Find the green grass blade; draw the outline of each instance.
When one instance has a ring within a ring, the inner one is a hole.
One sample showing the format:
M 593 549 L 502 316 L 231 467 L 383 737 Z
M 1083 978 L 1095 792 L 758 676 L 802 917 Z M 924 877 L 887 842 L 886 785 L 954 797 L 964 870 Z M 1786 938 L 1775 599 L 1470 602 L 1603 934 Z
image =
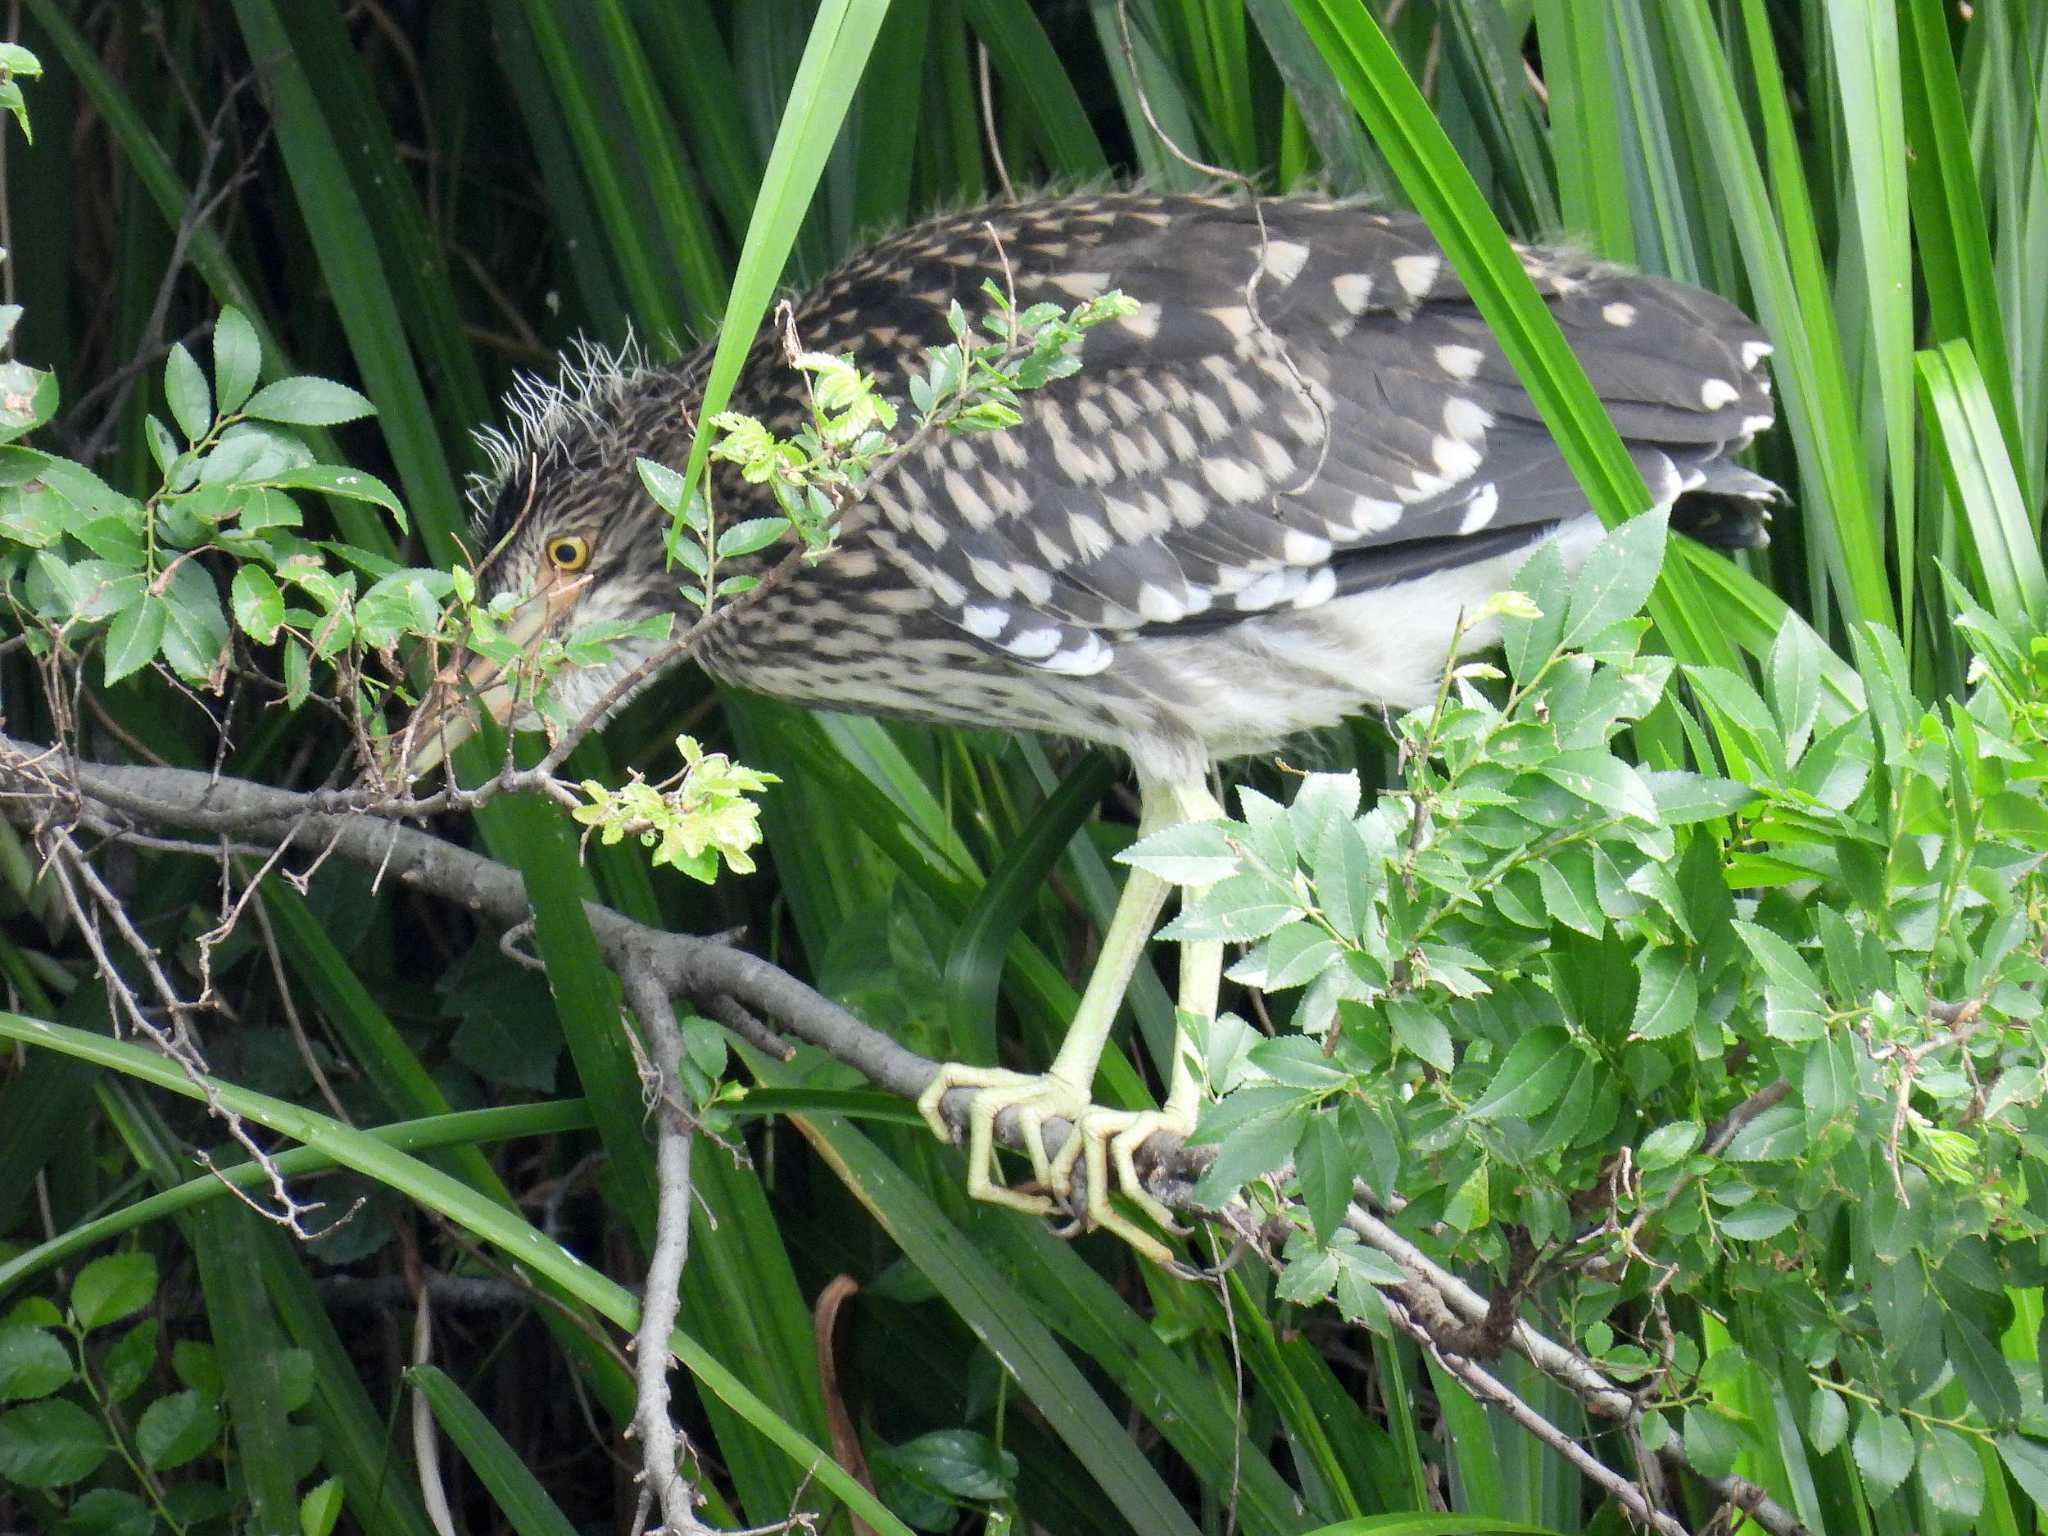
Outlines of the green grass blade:
M 1902 95 L 1913 226 L 1929 308 L 1929 341 L 1967 340 L 1983 368 L 1992 407 L 2015 465 L 2025 461 L 1985 210 L 1941 0 L 1900 0 Z
M 1882 524 L 1865 480 L 1853 406 L 1835 333 L 1831 292 L 1820 256 L 1813 214 L 1764 13 L 1744 0 L 1751 76 L 1757 83 L 1778 203 L 1775 213 L 1730 67 L 1705 0 L 1674 0 L 1661 14 L 1671 33 L 1697 129 L 1705 142 L 1754 292 L 1760 318 L 1777 349 L 1773 368 L 1781 386 L 1785 421 L 1801 462 L 1802 523 L 1821 548 L 1837 600 L 1851 619 L 1873 618 L 1895 624 L 1883 557 Z
M 502 1515 L 519 1536 L 576 1536 L 576 1528 L 549 1496 L 518 1453 L 452 1379 L 433 1365 L 417 1365 L 405 1372 L 410 1385 L 426 1399 L 438 1424 L 485 1486 Z
M 699 409 L 700 424 L 723 410 L 765 315 L 804 220 L 812 196 L 852 102 L 855 91 L 888 9 L 887 0 L 824 0 L 814 22 L 763 177 L 723 317 L 722 328 Z M 702 473 L 711 442 L 700 425 L 685 470 L 686 482 L 693 487 Z
M 464 504 L 437 434 L 423 383 L 408 345 L 402 307 L 390 284 L 369 219 L 347 168 L 347 161 L 292 50 L 290 36 L 272 0 L 235 0 L 234 8 L 251 56 L 265 75 L 279 143 L 290 172 L 299 210 L 365 389 L 378 406 L 378 422 L 402 483 L 404 499 L 416 510 L 431 560 L 446 566 L 460 555 L 452 536 Z
M 1983 590 L 1995 615 L 2021 628 L 2037 632 L 2048 627 L 2048 586 L 2039 539 L 2013 466 L 1985 379 L 1966 342 L 1952 341 L 1918 355 L 1918 380 L 1934 455 L 1961 519 Z
M 1611 8 L 1600 0 L 1536 0 L 1535 15 L 1549 97 L 1553 149 L 1564 228 L 1591 241 L 1598 254 L 1631 265 L 1635 260 L 1635 244 L 1624 173 L 1618 87 L 1612 68 L 1613 42 Z
M 637 1326 L 639 1307 L 630 1293 L 560 1247 L 531 1224 L 436 1169 L 329 1117 L 212 1077 L 197 1085 L 157 1052 L 8 1012 L 0 1012 L 0 1037 L 62 1052 L 188 1098 L 212 1100 L 231 1112 L 327 1154 L 333 1160 L 442 1215 L 628 1331 Z M 671 1337 L 672 1350 L 701 1385 L 727 1402 L 802 1467 L 887 1536 L 910 1536 L 906 1528 L 819 1447 L 769 1408 L 737 1375 L 710 1356 L 694 1338 L 679 1332 Z
M 1179 1503 L 1085 1378 L 1014 1290 L 938 1210 L 920 1188 L 868 1140 L 844 1124 L 821 1118 L 797 1122 L 814 1148 L 970 1328 L 980 1337 L 1099 1486 L 1101 1493 L 1137 1530 L 1162 1536 L 1194 1536 L 1195 1530 Z
M 1849 184 L 1864 290 L 1854 312 L 1867 329 L 1871 377 L 1883 431 L 1873 436 L 1869 485 L 1889 478 L 1893 522 L 1899 549 L 1914 549 L 1913 270 L 1908 207 L 1906 143 L 1900 85 L 1899 38 L 1893 9 L 1877 5 L 1829 5 L 1825 11 L 1844 130 Z M 1912 612 L 1916 562 L 1909 558 L 1898 561 L 1901 612 Z
M 260 1165 L 246 1161 L 221 1163 L 209 1172 L 87 1221 L 74 1223 L 44 1242 L 0 1262 L 0 1297 L 52 1266 L 136 1228 L 228 1196 L 234 1190 L 260 1188 L 270 1177 Z M 502 1139 L 547 1135 L 592 1128 L 592 1119 L 584 1100 L 564 1101 L 453 1113 L 369 1128 L 364 1132 L 400 1150 L 411 1152 Z M 271 1161 L 287 1180 L 334 1167 L 332 1159 L 311 1148 L 295 1148 L 276 1154 Z M 71 1060 L 57 1055 L 32 1055 L 31 1068 L 38 1062 Z M 35 1080 L 27 1073 L 19 1082 Z
M 965 14 L 974 34 L 989 48 L 992 68 L 1006 87 L 1019 92 L 1028 103 L 1047 168 L 1056 176 L 1080 179 L 1107 175 L 1110 166 L 1086 110 L 1044 28 L 1029 8 L 1006 0 L 965 0 Z
M 286 1340 L 263 1288 L 258 1256 L 258 1217 L 241 1202 L 227 1202 L 196 1212 L 186 1225 L 198 1268 L 210 1336 L 216 1350 L 249 1513 L 247 1529 L 258 1532 L 290 1530 L 297 1510 L 283 1362 Z

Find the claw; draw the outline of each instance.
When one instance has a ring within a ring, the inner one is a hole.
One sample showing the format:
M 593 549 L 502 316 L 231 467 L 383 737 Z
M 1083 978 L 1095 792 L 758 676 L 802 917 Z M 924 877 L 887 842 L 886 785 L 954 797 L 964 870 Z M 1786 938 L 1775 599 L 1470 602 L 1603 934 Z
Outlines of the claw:
M 968 1190 L 971 1197 L 1033 1214 L 1050 1215 L 1071 1192 L 1076 1164 L 1087 1157 L 1087 1207 L 1061 1235 L 1096 1227 L 1113 1232 L 1154 1262 L 1171 1263 L 1174 1257 L 1159 1239 L 1118 1212 L 1111 1204 L 1111 1169 L 1117 1189 L 1165 1231 L 1182 1232 L 1169 1210 L 1144 1189 L 1134 1162 L 1137 1151 L 1153 1134 L 1164 1131 L 1185 1137 L 1193 1128 L 1188 1116 L 1172 1110 L 1122 1111 L 1089 1104 L 1084 1092 L 1056 1075 L 1033 1076 L 1004 1069 L 945 1064 L 918 1099 L 918 1109 L 936 1136 L 950 1144 L 956 1137 L 941 1108 L 946 1095 L 956 1088 L 974 1091 L 967 1115 Z M 994 1128 L 999 1117 L 1015 1110 L 1019 1136 L 1039 1186 L 1051 1192 L 1051 1197 L 1009 1187 L 996 1179 Z M 1055 1155 L 1047 1156 L 1042 1133 L 1046 1120 L 1066 1119 L 1075 1127 Z

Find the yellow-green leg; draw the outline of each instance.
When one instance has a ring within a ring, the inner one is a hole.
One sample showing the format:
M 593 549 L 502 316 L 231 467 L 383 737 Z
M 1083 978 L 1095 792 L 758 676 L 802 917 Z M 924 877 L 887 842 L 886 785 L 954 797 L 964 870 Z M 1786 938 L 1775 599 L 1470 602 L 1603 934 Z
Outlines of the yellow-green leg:
M 1091 1097 L 1095 1072 L 1123 998 L 1165 902 L 1166 884 L 1147 872 L 1133 869 L 1126 882 L 1077 1012 L 1051 1068 L 1041 1076 L 956 1064 L 945 1064 L 919 1099 L 919 1109 L 940 1139 L 952 1139 L 939 1105 L 953 1088 L 976 1089 L 968 1114 L 969 1194 L 1033 1213 L 1050 1213 L 1053 1200 L 1012 1190 L 994 1179 L 994 1124 L 1005 1111 L 1017 1111 L 1021 1139 L 1039 1182 L 1063 1198 L 1070 1189 L 1075 1162 L 1087 1157 L 1089 1222 L 1120 1234 L 1147 1256 L 1163 1262 L 1172 1256 L 1157 1239 L 1116 1212 L 1109 1202 L 1109 1167 L 1114 1163 L 1119 1188 L 1164 1227 L 1174 1226 L 1170 1213 L 1143 1190 L 1134 1164 L 1136 1150 L 1161 1129 L 1184 1136 L 1193 1130 L 1199 1088 L 1188 1060 L 1189 1040 L 1176 1026 L 1168 1097 L 1163 1109 L 1132 1112 L 1095 1106 Z M 1144 836 L 1185 821 L 1213 819 L 1224 813 L 1202 781 L 1145 785 L 1142 793 L 1140 831 Z M 1220 984 L 1222 947 L 1218 942 L 1184 945 L 1179 994 L 1180 1008 L 1203 1018 L 1213 1018 Z M 1043 1146 L 1042 1123 L 1055 1117 L 1071 1121 L 1075 1132 L 1050 1160 Z

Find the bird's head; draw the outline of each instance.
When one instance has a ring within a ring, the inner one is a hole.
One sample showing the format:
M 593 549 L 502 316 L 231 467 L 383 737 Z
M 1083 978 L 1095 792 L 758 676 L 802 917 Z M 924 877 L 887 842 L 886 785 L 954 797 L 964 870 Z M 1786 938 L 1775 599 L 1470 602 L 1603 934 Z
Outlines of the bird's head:
M 635 468 L 635 455 L 662 456 L 688 443 L 667 374 L 613 363 L 600 375 L 589 369 L 564 384 L 530 385 L 513 399 L 514 435 L 486 437 L 497 465 L 480 498 L 476 605 L 490 614 L 496 634 L 443 666 L 401 738 L 408 777 L 428 773 L 474 733 L 483 714 L 502 726 L 536 724 L 543 656 L 552 643 L 602 635 L 603 659 L 574 651 L 545 670 L 545 700 L 556 722 L 576 723 L 665 642 L 655 634 L 625 632 L 683 610 L 678 581 L 688 574 L 670 568 L 663 541 L 669 519 L 644 489 Z

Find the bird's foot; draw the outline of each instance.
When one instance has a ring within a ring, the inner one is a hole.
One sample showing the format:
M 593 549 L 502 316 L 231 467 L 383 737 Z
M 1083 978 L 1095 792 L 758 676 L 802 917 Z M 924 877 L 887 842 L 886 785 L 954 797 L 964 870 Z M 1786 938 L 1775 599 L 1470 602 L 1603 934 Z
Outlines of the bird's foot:
M 1074 1171 L 1085 1156 L 1087 1199 L 1081 1225 L 1109 1230 L 1155 1263 L 1172 1264 L 1174 1256 L 1157 1237 L 1119 1213 L 1109 1202 L 1113 1186 L 1167 1231 L 1181 1230 L 1166 1207 L 1144 1189 L 1135 1165 L 1135 1153 L 1154 1134 L 1163 1130 L 1185 1138 L 1194 1129 L 1189 1116 L 1172 1110 L 1125 1111 L 1091 1104 L 1085 1091 L 1053 1073 L 1035 1076 L 1002 1069 L 945 1064 L 917 1101 L 920 1112 L 942 1142 L 955 1139 L 940 1105 L 952 1089 L 975 1089 L 967 1112 L 968 1190 L 972 1197 L 1034 1214 L 1049 1215 L 1071 1193 Z M 1013 1110 L 1018 1116 L 1018 1138 L 1032 1165 L 1035 1182 L 1051 1196 L 1011 1188 L 994 1178 L 994 1127 L 1000 1116 Z M 1047 1156 L 1042 1127 L 1052 1119 L 1066 1119 L 1074 1128 L 1054 1156 Z
M 1034 1075 L 998 1068 L 945 1063 L 919 1098 L 918 1109 L 939 1140 L 950 1143 L 956 1138 L 941 1108 L 946 1095 L 954 1089 L 974 1090 L 967 1113 L 968 1193 L 974 1198 L 1034 1214 L 1052 1214 L 1056 1204 L 1049 1194 L 1028 1193 L 1006 1186 L 995 1177 L 994 1123 L 1005 1113 L 1015 1111 L 1019 1138 L 1040 1188 L 1059 1194 L 1065 1186 L 1055 1181 L 1043 1138 L 1043 1124 L 1050 1119 L 1078 1120 L 1090 1107 L 1086 1090 L 1052 1074 Z
M 1152 1261 L 1169 1266 L 1176 1262 L 1173 1254 L 1153 1235 L 1118 1212 L 1110 1203 L 1112 1168 L 1115 1188 L 1165 1231 L 1179 1233 L 1186 1231 L 1166 1206 L 1145 1189 L 1135 1163 L 1136 1154 L 1154 1134 L 1165 1133 L 1183 1140 L 1195 1129 L 1192 1117 L 1169 1104 L 1167 1108 L 1132 1111 L 1089 1106 L 1074 1121 L 1074 1132 L 1060 1148 L 1052 1163 L 1052 1188 L 1063 1195 L 1071 1190 L 1074 1165 L 1085 1157 L 1086 1179 L 1086 1224 L 1112 1232 Z

